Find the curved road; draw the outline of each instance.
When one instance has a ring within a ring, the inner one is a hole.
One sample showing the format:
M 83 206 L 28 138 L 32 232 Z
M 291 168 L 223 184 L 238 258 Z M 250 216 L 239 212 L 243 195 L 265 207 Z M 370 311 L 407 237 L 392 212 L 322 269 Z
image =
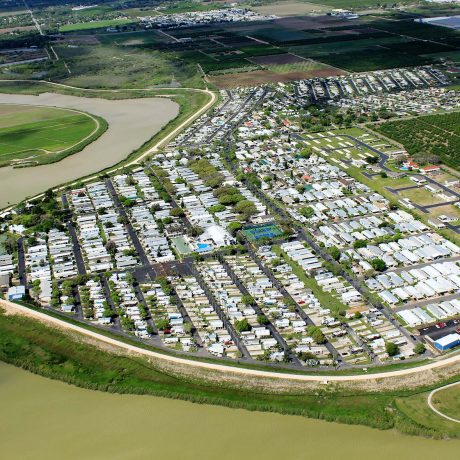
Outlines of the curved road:
M 460 420 L 458 419 L 453 418 L 447 415 L 446 415 L 434 407 L 432 400 L 433 396 L 438 392 L 457 385 L 460 385 L 460 382 L 456 382 L 451 384 L 443 386 L 434 390 L 430 392 L 427 399 L 427 403 L 431 410 L 437 414 L 438 415 L 452 422 L 459 423 L 460 423 Z
M 433 362 L 413 368 L 379 373 L 360 375 L 316 375 L 296 374 L 271 371 L 265 371 L 205 362 L 196 361 L 160 353 L 135 346 L 81 327 L 32 309 L 4 300 L 0 300 L 0 307 L 4 307 L 10 313 L 24 315 L 61 328 L 77 332 L 131 352 L 183 365 L 236 374 L 266 378 L 284 379 L 308 382 L 349 382 L 366 381 L 385 378 L 398 377 L 421 373 L 435 369 L 451 365 L 460 362 L 460 355 L 455 356 L 442 360 Z

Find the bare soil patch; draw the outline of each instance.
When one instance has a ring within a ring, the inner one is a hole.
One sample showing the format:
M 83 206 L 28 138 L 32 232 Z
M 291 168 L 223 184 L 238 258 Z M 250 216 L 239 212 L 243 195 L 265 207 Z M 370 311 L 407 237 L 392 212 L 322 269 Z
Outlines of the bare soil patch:
M 14 27 L 6 28 L 1 28 L 0 31 L 0 35 L 6 34 L 17 31 L 27 31 L 35 29 L 35 26 L 18 26 Z
M 65 43 L 71 45 L 97 45 L 100 43 L 96 36 L 92 35 L 66 35 L 64 40 L 62 41 Z
M 326 68 L 307 70 L 309 71 L 295 71 L 283 73 L 279 73 L 268 70 L 253 71 L 241 73 L 234 73 L 209 77 L 210 81 L 219 87 L 224 89 L 228 88 L 243 87 L 247 87 L 267 83 L 287 82 L 296 80 L 300 80 L 310 78 L 335 76 L 344 73 L 339 70 L 331 67 L 326 67 Z
M 346 26 L 351 29 L 357 22 L 342 20 L 331 16 L 321 15 L 323 16 L 288 17 L 282 18 L 274 21 L 274 23 L 282 27 L 287 27 L 288 29 L 301 30 L 307 30 L 324 29 L 330 27 L 339 27 Z

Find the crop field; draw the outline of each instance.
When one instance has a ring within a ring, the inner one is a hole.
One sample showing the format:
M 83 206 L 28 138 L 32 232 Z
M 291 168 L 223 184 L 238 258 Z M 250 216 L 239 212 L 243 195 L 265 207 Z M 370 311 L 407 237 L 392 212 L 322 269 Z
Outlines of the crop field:
M 290 15 L 271 21 L 203 25 L 166 31 L 144 30 L 136 23 L 134 11 L 123 13 L 126 18 L 121 19 L 117 12 L 105 5 L 100 7 L 72 14 L 73 24 L 65 24 L 59 29 L 65 33 L 64 41 L 55 46 L 61 59 L 55 62 L 33 63 L 16 67 L 17 78 L 28 79 L 41 72 L 46 72 L 47 78 L 63 83 L 94 88 L 134 87 L 157 85 L 170 86 L 204 87 L 200 72 L 206 73 L 211 81 L 221 88 L 288 81 L 313 77 L 326 77 L 341 72 L 356 72 L 439 63 L 447 59 L 460 62 L 460 32 L 436 27 L 436 40 L 433 40 L 433 26 L 417 23 L 403 13 L 383 16 L 364 15 L 354 21 L 326 15 L 324 11 L 312 16 Z M 302 2 L 288 0 L 284 2 L 269 2 L 264 8 L 289 6 L 295 8 L 326 10 L 344 5 L 344 0 Z M 209 8 L 213 3 L 204 5 L 188 1 L 171 3 L 171 10 Z M 375 0 L 358 0 L 347 3 L 346 8 L 376 7 Z M 304 69 L 301 59 L 316 61 L 322 69 Z M 52 24 L 66 23 L 62 10 Z M 116 26 L 117 32 L 108 33 L 105 29 Z M 295 64 L 292 69 L 278 67 Z M 144 13 L 142 8 L 136 14 Z
M 0 105 L 0 166 L 13 165 L 29 165 L 48 163 L 56 160 L 61 156 L 80 150 L 99 130 L 98 121 L 85 113 L 61 109 L 11 105 Z
M 374 126 L 373 129 L 394 140 L 402 144 L 411 155 L 420 154 L 429 154 L 439 156 L 444 163 L 458 169 L 460 165 L 460 113 L 455 113 L 425 116 L 406 120 L 386 122 L 382 124 Z

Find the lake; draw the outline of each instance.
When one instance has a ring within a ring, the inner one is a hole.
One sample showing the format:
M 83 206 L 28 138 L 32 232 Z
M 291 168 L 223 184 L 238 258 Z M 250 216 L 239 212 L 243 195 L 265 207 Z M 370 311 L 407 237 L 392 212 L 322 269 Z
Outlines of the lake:
M 420 460 L 440 458 L 450 460 L 459 459 L 460 441 L 438 441 L 401 435 L 394 432 L 373 430 L 365 427 L 344 425 L 292 416 L 246 411 L 191 403 L 148 396 L 116 395 L 82 389 L 38 376 L 0 362 L 0 442 L 2 458 L 10 460 L 106 460 L 137 460 L 166 458 L 170 460 L 260 460 L 305 460 L 310 459 L 333 460 Z
M 38 96 L 0 93 L 0 104 L 21 104 L 71 108 L 90 113 L 104 118 L 109 124 L 108 130 L 95 141 L 84 148 L 81 152 L 71 155 L 56 163 L 27 168 L 18 168 L 6 167 L 0 168 L 0 209 L 10 204 L 14 204 L 29 196 L 33 196 L 58 185 L 94 173 L 111 166 L 126 158 L 133 150 L 137 149 L 157 133 L 161 128 L 178 115 L 179 107 L 177 103 L 165 98 L 145 98 L 121 100 L 109 100 L 98 98 L 87 98 L 51 93 L 43 93 Z

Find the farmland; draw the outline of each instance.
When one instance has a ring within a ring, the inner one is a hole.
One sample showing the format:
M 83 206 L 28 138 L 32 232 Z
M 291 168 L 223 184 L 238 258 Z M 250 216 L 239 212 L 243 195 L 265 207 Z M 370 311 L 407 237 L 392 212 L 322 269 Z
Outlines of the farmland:
M 0 105 L 0 166 L 13 165 L 29 166 L 39 164 L 51 163 L 79 150 L 100 135 L 105 128 L 105 123 L 89 115 L 82 112 L 61 109 L 10 105 Z
M 42 73 L 54 81 L 93 88 L 146 87 L 150 85 L 202 87 L 201 72 L 207 74 L 210 82 L 221 88 L 229 88 L 241 85 L 246 86 L 275 82 L 285 82 L 304 78 L 333 76 L 339 73 L 375 70 L 436 63 L 446 59 L 458 60 L 460 41 L 458 32 L 446 29 L 437 31 L 437 40 L 429 40 L 433 27 L 396 16 L 390 21 L 376 15 L 364 15 L 354 21 L 326 15 L 300 16 L 287 15 L 274 20 L 243 23 L 209 24 L 168 30 L 146 29 L 137 23 L 137 16 L 157 13 L 150 9 L 129 9 L 118 12 L 105 6 L 69 13 L 59 8 L 54 16 L 45 11 L 38 13 L 45 30 L 63 32 L 63 39 L 53 47 L 61 59 L 49 62 L 38 62 L 15 66 L 15 77 L 30 78 Z M 209 9 L 213 4 L 186 3 L 172 3 L 167 11 L 171 13 L 193 9 Z M 324 11 L 322 4 L 287 2 L 295 7 Z M 368 2 L 363 0 L 348 7 L 375 6 L 372 0 Z M 340 1 L 326 2 L 326 10 L 341 5 Z M 282 8 L 282 4 L 275 2 L 262 6 Z M 0 69 L 0 75 L 11 79 L 9 71 Z
M 449 113 L 451 114 L 434 115 L 426 116 L 400 121 L 391 121 L 372 127 L 377 131 L 394 140 L 404 145 L 408 152 L 412 155 L 425 154 L 438 156 L 444 162 L 448 165 L 457 168 L 459 167 L 460 157 L 460 113 Z

